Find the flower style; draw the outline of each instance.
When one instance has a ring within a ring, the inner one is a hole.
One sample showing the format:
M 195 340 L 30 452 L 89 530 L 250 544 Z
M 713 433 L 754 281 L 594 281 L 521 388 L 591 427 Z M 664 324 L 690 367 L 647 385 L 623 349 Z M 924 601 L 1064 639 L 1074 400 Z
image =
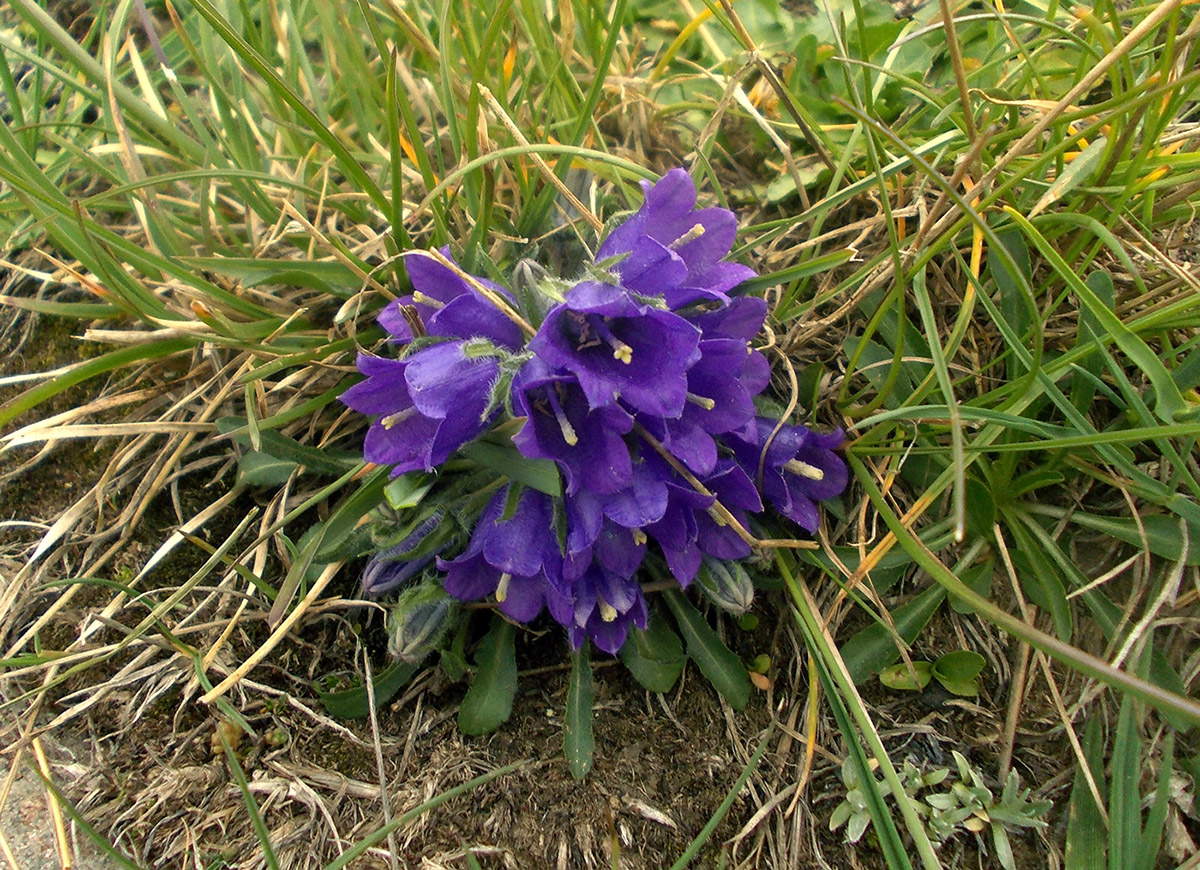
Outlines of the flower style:
M 598 263 L 620 255 L 626 255 L 614 268 L 624 286 L 640 294 L 662 297 L 672 311 L 698 302 L 713 301 L 729 304 L 728 291 L 756 275 L 754 271 L 740 264 L 725 262 L 736 235 L 737 223 L 734 213 L 724 208 L 695 209 L 696 191 L 691 178 L 682 168 L 668 171 L 657 183 L 642 182 L 645 197 L 641 208 L 608 235 L 597 252 Z
M 757 480 L 761 463 L 762 475 L 760 486 L 763 495 L 778 511 L 811 533 L 815 533 L 819 524 L 819 516 L 815 502 L 836 497 L 844 490 L 848 482 L 848 469 L 844 460 L 834 452 L 843 443 L 844 435 L 839 429 L 822 435 L 802 426 L 785 424 L 774 433 L 780 422 L 763 417 L 757 417 L 755 437 L 749 439 L 733 438 L 731 443 L 737 462 L 752 480 Z

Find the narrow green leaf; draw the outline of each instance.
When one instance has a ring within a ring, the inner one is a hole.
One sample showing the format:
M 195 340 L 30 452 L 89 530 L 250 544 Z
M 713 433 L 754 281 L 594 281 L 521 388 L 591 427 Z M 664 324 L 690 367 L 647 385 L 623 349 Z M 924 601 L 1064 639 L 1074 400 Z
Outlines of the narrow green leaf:
M 632 628 L 619 653 L 620 659 L 643 687 L 650 691 L 662 693 L 669 691 L 675 684 L 682 672 L 686 662 L 686 657 L 681 640 L 671 628 L 668 620 L 658 613 L 651 615 L 647 630 Z
M 1109 799 L 1109 870 L 1127 870 L 1135 866 L 1142 832 L 1140 783 L 1142 754 L 1139 735 L 1140 705 L 1134 697 L 1127 695 L 1122 699 L 1112 751 L 1111 765 L 1112 775 Z
M 328 713 L 338 719 L 349 719 L 366 717 L 369 712 L 369 700 L 366 687 L 362 686 L 353 689 L 331 692 L 316 688 L 316 694 Z M 374 676 L 372 683 L 377 708 L 391 700 L 411 679 L 419 669 L 419 665 L 402 662 L 395 662 Z
M 1017 223 L 1047 259 L 1057 274 L 1063 277 L 1084 306 L 1094 315 L 1102 328 L 1134 365 L 1142 371 L 1152 384 L 1156 399 L 1154 406 L 1155 415 L 1167 423 L 1182 422 L 1192 417 L 1197 410 L 1185 401 L 1165 365 L 1155 351 L 1135 332 L 1121 320 L 1113 310 L 1109 309 L 1091 288 L 1081 280 L 1048 240 L 1023 216 L 1010 207 L 1004 211 Z
M 728 813 L 750 777 L 756 769 L 770 744 L 770 740 L 774 733 L 773 722 L 772 726 L 767 728 L 749 761 L 716 810 L 680 857 L 671 866 L 670 870 L 683 870 L 688 867 Z
M 1077 768 L 1071 793 L 1065 845 L 1064 870 L 1096 870 L 1105 866 L 1107 835 L 1102 815 L 1081 768 Z M 1100 717 L 1089 717 L 1082 741 L 1084 756 L 1103 797 L 1105 782 L 1102 737 L 1102 721 Z
M 153 361 L 185 350 L 194 345 L 193 340 L 176 338 L 121 349 L 104 354 L 73 367 L 50 380 L 26 390 L 0 404 L 0 427 L 4 426 L 20 414 L 75 385 L 91 378 L 123 367 Z
M 1163 743 L 1158 783 L 1141 838 L 1138 866 L 1137 870 L 1154 870 L 1162 844 L 1162 837 L 1171 798 L 1170 790 L 1174 761 L 1174 733 L 1167 730 Z
M 743 710 L 749 700 L 751 689 L 748 673 L 738 657 L 728 649 L 704 618 L 678 590 L 668 590 L 662 594 L 672 612 L 686 644 L 688 654 L 706 677 L 735 710 Z
M 528 759 L 522 759 L 479 776 L 459 786 L 449 789 L 382 825 L 326 866 L 323 870 L 344 870 L 371 848 L 384 840 L 398 829 L 411 823 L 422 815 L 454 798 L 468 793 L 492 781 L 516 770 L 528 763 Z
M 1180 533 L 1179 517 L 1162 514 L 1143 515 L 1137 521 L 1130 517 L 1105 517 L 1077 511 L 1070 514 L 1071 521 L 1079 525 L 1105 534 L 1135 546 L 1148 548 L 1151 553 L 1176 562 L 1184 557 L 1188 566 L 1200 566 L 1200 528 L 1189 522 L 1189 533 L 1190 543 L 1185 558 Z M 1144 528 L 1145 537 L 1141 536 Z
M 895 639 L 897 635 L 906 644 L 912 644 L 936 611 L 945 597 L 945 591 L 940 585 L 933 584 L 911 600 L 890 611 L 894 629 L 883 623 L 875 623 L 859 631 L 840 647 L 842 659 L 851 678 L 857 686 L 865 683 L 871 675 L 885 668 L 900 656 Z
M 517 672 L 515 656 L 515 629 L 511 623 L 496 613 L 491 628 L 482 640 L 476 656 L 477 669 L 474 679 L 461 704 L 458 717 L 458 727 L 466 735 L 478 735 L 495 730 L 510 717 L 517 686 Z
M 309 288 L 328 292 L 341 298 L 348 298 L 359 290 L 363 282 L 352 270 L 341 262 L 328 261 L 277 260 L 229 257 L 200 257 L 184 256 L 176 259 L 194 268 L 237 279 L 245 288 L 267 283 Z
M 286 483 L 299 466 L 293 462 L 275 457 L 262 452 L 252 450 L 246 452 L 241 458 L 238 465 L 238 480 L 240 484 L 248 486 L 278 486 Z
M 1061 199 L 1076 187 L 1089 180 L 1097 168 L 1108 144 L 1107 139 L 1103 136 L 1099 136 L 1081 152 L 1077 154 L 1050 186 L 1029 212 L 1028 217 L 1031 219 Z
M 962 599 L 975 608 L 979 615 L 1006 632 L 1028 643 L 1035 648 L 1079 671 L 1152 704 L 1164 712 L 1176 714 L 1193 722 L 1200 722 L 1200 704 L 1183 694 L 1166 690 L 1117 668 L 1100 659 L 1044 633 L 978 595 L 950 572 L 902 522 L 883 495 L 873 477 L 860 460 L 850 453 L 847 458 L 856 479 L 900 545 L 941 585 L 951 594 Z
M 328 520 L 324 524 L 324 530 L 319 548 L 315 554 L 316 561 L 327 561 L 331 552 L 339 546 L 358 524 L 359 520 L 380 503 L 388 480 L 386 468 L 377 468 L 366 477 L 359 488 L 335 507 Z
M 145 870 L 123 854 L 91 825 L 68 798 L 51 779 L 44 776 L 36 764 L 30 763 L 30 768 L 41 780 L 43 784 L 54 796 L 57 803 L 73 822 L 99 850 L 103 852 L 113 864 L 127 870 Z
M 554 497 L 560 497 L 562 492 L 558 468 L 553 461 L 542 459 L 531 459 L 522 455 L 512 444 L 503 445 L 485 440 L 477 440 L 463 447 L 460 452 L 468 458 L 519 483 Z
M 255 832 L 263 851 L 263 859 L 269 870 L 279 870 L 279 864 L 271 843 L 270 832 L 266 825 L 243 770 L 230 743 L 218 726 L 217 732 L 231 772 L 241 793 L 243 801 Z
M 587 642 L 581 648 L 570 653 L 572 666 L 569 685 L 563 733 L 564 753 L 571 775 L 578 780 L 583 779 L 593 765 L 594 745 L 592 714 L 595 691 Z

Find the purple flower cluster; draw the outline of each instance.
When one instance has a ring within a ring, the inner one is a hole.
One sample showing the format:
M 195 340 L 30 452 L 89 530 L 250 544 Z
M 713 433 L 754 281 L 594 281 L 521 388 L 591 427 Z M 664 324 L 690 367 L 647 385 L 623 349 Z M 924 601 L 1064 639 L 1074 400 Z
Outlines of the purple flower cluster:
M 561 497 L 510 483 L 497 490 L 479 516 L 466 548 L 456 558 L 436 560 L 449 594 L 464 601 L 494 595 L 502 611 L 516 621 L 529 622 L 545 609 L 566 629 L 576 647 L 587 637 L 610 654 L 619 651 L 631 626 L 645 628 L 648 608 L 635 575 L 653 539 L 674 578 L 685 587 L 693 581 L 704 559 L 729 560 L 750 556 L 750 546 L 729 519 L 742 525 L 767 502 L 811 533 L 818 527 L 816 501 L 838 495 L 847 483 L 847 468 L 836 452 L 842 433 L 822 434 L 757 415 L 754 400 L 770 382 L 770 364 L 750 344 L 764 324 L 766 301 L 730 293 L 755 273 L 727 259 L 737 228 L 732 211 L 695 207 L 696 191 L 687 173 L 676 168 L 645 190 L 645 202 L 604 240 L 586 277 L 561 295 L 528 342 L 512 312 L 516 304 L 506 290 L 422 255 L 406 261 L 415 293 L 387 305 L 379 319 L 393 342 L 406 348 L 398 361 L 361 354 L 357 365 L 367 377 L 341 396 L 347 406 L 374 417 L 364 445 L 367 461 L 392 466 L 393 474 L 436 467 L 507 414 L 524 421 L 512 441 L 523 456 L 556 463 L 563 483 Z

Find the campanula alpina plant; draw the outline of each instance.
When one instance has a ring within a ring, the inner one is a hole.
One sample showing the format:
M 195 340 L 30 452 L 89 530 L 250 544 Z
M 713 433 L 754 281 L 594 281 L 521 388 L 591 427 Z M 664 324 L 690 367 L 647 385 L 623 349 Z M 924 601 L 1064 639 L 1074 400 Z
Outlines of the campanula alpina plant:
M 462 602 L 489 600 L 506 619 L 526 625 L 548 612 L 578 651 L 589 642 L 608 654 L 647 658 L 648 620 L 665 618 L 643 594 L 642 580 L 668 577 L 685 589 L 702 573 L 701 590 L 723 609 L 742 613 L 751 606 L 754 581 L 741 561 L 753 553 L 751 527 L 764 516 L 764 503 L 811 534 L 819 524 L 816 502 L 838 496 L 848 481 L 839 432 L 824 434 L 760 413 L 756 400 L 770 383 L 770 364 L 753 346 L 768 311 L 764 299 L 736 292 L 755 272 L 727 259 L 736 234 L 736 217 L 726 208 L 696 208 L 696 190 L 686 171 L 676 168 L 645 189 L 642 207 L 609 232 L 574 282 L 525 265 L 536 295 L 524 303 L 503 287 L 459 269 L 448 253 L 413 252 L 405 261 L 414 292 L 388 304 L 377 318 L 387 335 L 383 353 L 360 353 L 357 366 L 365 377 L 341 395 L 345 405 L 371 417 L 363 455 L 421 491 L 420 508 L 445 502 L 427 519 L 391 536 L 395 543 L 371 555 L 362 584 L 367 596 L 401 591 L 392 620 L 393 646 L 414 663 L 454 633 L 441 623 L 461 616 L 433 594 L 402 591 L 416 583 L 435 583 Z M 463 701 L 473 730 L 499 726 L 509 707 L 495 705 L 495 687 L 476 688 Z M 725 677 L 713 682 L 737 707 L 745 703 L 749 687 Z M 484 644 L 513 643 L 498 623 Z M 687 619 L 686 599 L 671 598 L 672 613 Z M 696 642 L 721 645 L 715 634 Z

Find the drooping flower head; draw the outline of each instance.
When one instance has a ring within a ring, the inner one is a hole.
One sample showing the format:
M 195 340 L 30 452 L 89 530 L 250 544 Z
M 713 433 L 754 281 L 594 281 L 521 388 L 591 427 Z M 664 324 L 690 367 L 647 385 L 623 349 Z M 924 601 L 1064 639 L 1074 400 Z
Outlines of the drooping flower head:
M 475 600 L 494 594 L 502 612 L 518 622 L 530 622 L 542 611 L 549 577 L 560 577 L 562 560 L 553 524 L 553 507 L 550 496 L 524 487 L 514 494 L 511 486 L 505 486 L 494 495 L 480 515 L 467 549 L 454 560 L 438 560 L 438 567 L 446 572 L 445 587 L 449 594 L 463 601 Z

